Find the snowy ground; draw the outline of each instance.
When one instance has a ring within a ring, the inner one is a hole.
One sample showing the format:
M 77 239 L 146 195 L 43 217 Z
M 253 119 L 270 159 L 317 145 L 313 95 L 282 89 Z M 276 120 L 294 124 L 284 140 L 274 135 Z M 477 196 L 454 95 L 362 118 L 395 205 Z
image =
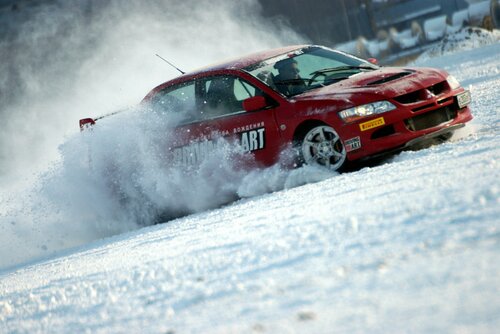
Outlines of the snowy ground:
M 277 332 L 318 333 L 347 332 L 425 332 L 495 333 L 500 327 L 500 141 L 499 137 L 500 123 L 500 48 L 498 44 L 421 61 L 418 65 L 446 68 L 472 91 L 474 121 L 450 142 L 421 151 L 402 153 L 386 164 L 352 173 L 332 176 L 323 181 L 245 199 L 223 208 L 196 214 L 164 224 L 145 228 L 94 242 L 43 261 L 5 271 L 0 276 L 0 332 L 87 332 L 95 333 L 128 332 L 173 333 Z M 299 171 L 289 177 L 303 178 L 308 171 Z

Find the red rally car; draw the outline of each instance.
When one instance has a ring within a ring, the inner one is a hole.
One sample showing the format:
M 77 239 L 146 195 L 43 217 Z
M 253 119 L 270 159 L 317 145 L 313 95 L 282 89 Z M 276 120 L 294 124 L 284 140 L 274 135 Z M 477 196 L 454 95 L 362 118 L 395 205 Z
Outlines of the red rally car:
M 176 140 L 168 149 L 173 162 L 189 165 L 198 163 L 212 151 L 218 138 L 236 138 L 244 151 L 251 152 L 259 164 L 267 166 L 277 163 L 283 149 L 291 147 L 296 154 L 295 163 L 320 165 L 332 170 L 342 170 L 348 163 L 411 147 L 433 138 L 446 138 L 473 118 L 468 105 L 471 100 L 470 92 L 461 87 L 458 81 L 445 71 L 431 68 L 381 67 L 348 54 L 320 46 L 302 45 L 265 51 L 183 75 L 156 87 L 141 102 L 151 110 L 182 115 L 182 121 L 173 129 Z M 82 129 L 95 123 L 96 119 L 87 118 L 79 121 Z

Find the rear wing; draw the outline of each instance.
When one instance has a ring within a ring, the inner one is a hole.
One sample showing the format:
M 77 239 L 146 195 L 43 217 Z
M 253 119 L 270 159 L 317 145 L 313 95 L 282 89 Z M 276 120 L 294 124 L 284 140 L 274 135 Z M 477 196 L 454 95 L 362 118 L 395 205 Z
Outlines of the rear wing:
M 80 119 L 79 123 L 80 129 L 80 131 L 83 131 L 89 128 L 95 124 L 95 120 L 91 118 L 83 118 L 85 119 Z
M 106 117 L 111 116 L 122 112 L 125 110 L 120 110 L 118 111 L 106 114 L 102 116 L 94 118 L 84 118 L 79 120 L 80 131 L 83 131 L 92 127 L 96 122 L 97 121 Z

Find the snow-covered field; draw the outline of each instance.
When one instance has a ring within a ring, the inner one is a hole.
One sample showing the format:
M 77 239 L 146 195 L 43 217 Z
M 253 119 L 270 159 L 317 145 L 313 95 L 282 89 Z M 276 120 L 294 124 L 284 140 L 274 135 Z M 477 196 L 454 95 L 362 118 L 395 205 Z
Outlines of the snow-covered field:
M 474 121 L 449 142 L 420 151 L 402 153 L 383 165 L 340 175 L 331 175 L 322 181 L 293 188 L 284 187 L 314 176 L 315 170 L 302 169 L 291 173 L 269 170 L 253 175 L 261 182 L 275 182 L 279 191 L 246 198 L 225 207 L 195 214 L 163 224 L 132 231 L 69 250 L 47 259 L 4 271 L 0 275 L 0 333 L 56 332 L 123 333 L 250 333 L 415 332 L 496 333 L 500 327 L 500 97 L 500 43 L 492 45 L 419 61 L 418 65 L 446 68 L 472 91 Z M 246 193 L 260 193 L 254 182 Z

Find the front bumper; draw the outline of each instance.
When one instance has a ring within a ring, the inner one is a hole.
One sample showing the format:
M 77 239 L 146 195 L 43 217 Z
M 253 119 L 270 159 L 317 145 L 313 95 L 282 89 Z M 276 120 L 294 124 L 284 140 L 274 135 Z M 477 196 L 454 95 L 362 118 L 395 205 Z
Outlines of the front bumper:
M 470 94 L 461 87 L 453 92 L 415 103 L 404 104 L 391 100 L 397 109 L 386 113 L 374 116 L 353 124 L 345 124 L 342 130 L 341 138 L 345 138 L 344 143 L 350 143 L 354 137 L 359 141 L 355 149 L 347 153 L 347 159 L 351 161 L 376 156 L 383 153 L 406 148 L 424 140 L 451 132 L 462 126 L 473 118 L 468 105 L 470 101 Z

